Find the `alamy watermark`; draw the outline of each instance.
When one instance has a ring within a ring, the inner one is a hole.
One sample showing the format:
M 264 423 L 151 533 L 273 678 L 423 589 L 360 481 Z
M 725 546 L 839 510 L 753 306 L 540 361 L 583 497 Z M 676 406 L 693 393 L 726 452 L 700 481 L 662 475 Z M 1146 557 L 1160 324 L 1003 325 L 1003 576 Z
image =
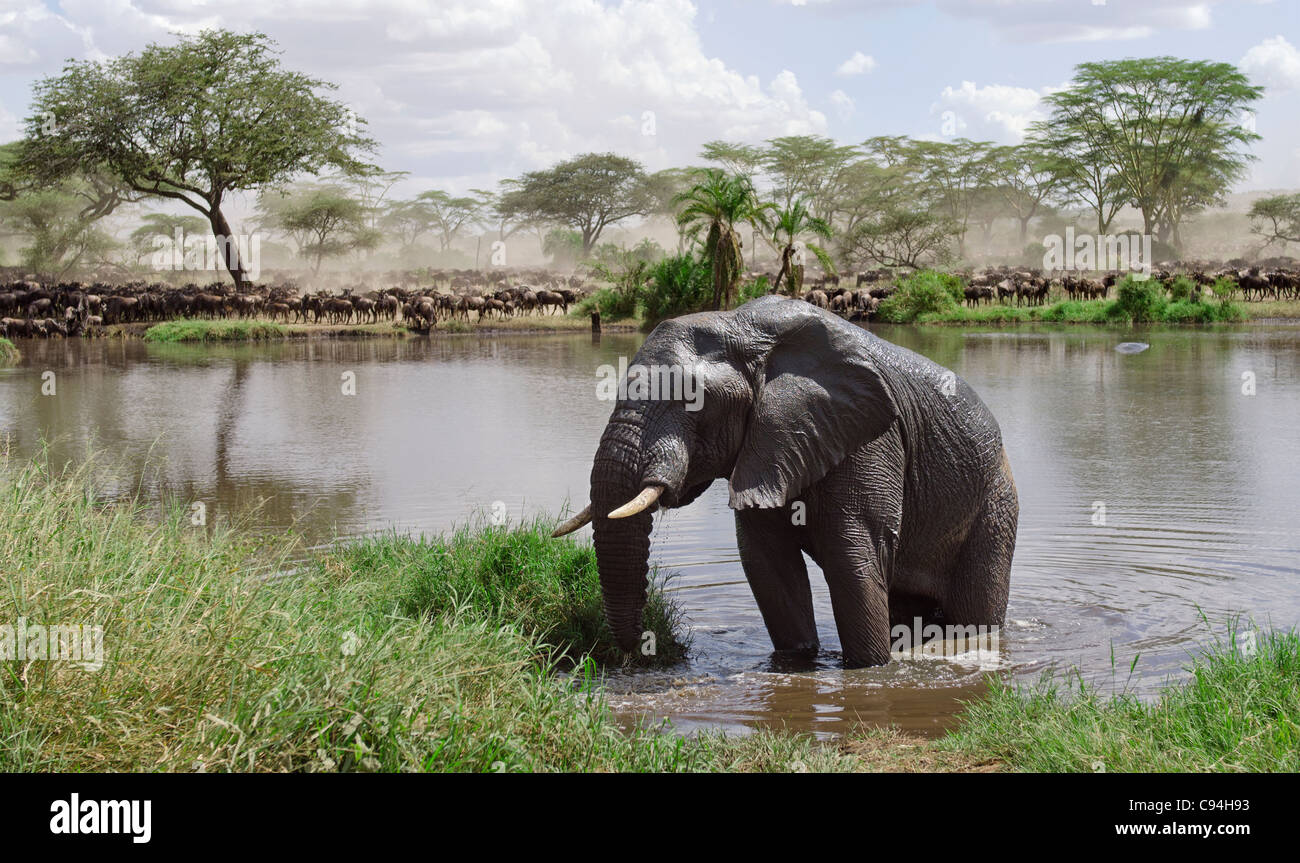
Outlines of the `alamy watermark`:
M 1048 271 L 1058 270 L 1087 272 L 1129 270 L 1135 274 L 1134 278 L 1144 280 L 1151 275 L 1153 260 L 1153 238 L 1148 234 L 1095 235 L 1089 234 L 1077 235 L 1073 227 L 1067 227 L 1064 237 L 1053 233 L 1044 237 L 1043 270 Z
M 693 366 L 628 364 L 627 357 L 620 357 L 618 366 L 607 364 L 597 367 L 596 395 L 599 400 L 610 401 L 620 400 L 683 401 L 687 411 L 698 411 L 702 406 L 703 390 L 699 363 Z
M 937 656 L 952 657 L 976 651 L 998 652 L 1000 643 L 1000 627 L 996 625 L 954 625 L 924 624 L 923 618 L 917 617 L 910 624 L 902 623 L 892 626 L 890 631 L 891 651 L 904 660 Z
M 0 624 L 0 660 L 35 661 L 64 661 L 78 663 L 87 671 L 98 671 L 104 664 L 104 642 L 102 626 L 78 624 L 28 624 L 26 617 L 19 617 L 16 624 Z
M 151 258 L 151 265 L 155 270 L 192 271 L 219 271 L 227 269 L 226 262 L 234 256 L 249 280 L 256 281 L 260 276 L 260 236 L 256 233 L 249 235 L 233 235 L 228 237 L 209 234 L 205 236 L 187 235 L 179 225 L 173 235 L 158 234 L 153 237 L 154 251 Z

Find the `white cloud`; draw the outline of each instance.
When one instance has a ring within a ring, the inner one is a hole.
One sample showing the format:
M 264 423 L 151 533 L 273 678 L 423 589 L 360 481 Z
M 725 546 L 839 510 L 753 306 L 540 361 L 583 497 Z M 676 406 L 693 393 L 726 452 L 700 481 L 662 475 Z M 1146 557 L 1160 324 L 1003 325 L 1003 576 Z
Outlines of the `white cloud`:
M 1248 75 L 1254 84 L 1261 84 L 1270 89 L 1289 90 L 1300 88 L 1300 52 L 1281 35 L 1266 39 L 1249 49 L 1238 64 L 1240 69 Z
M 843 90 L 837 89 L 830 94 L 829 99 L 836 111 L 837 115 L 841 121 L 847 120 L 853 115 L 855 108 L 854 100 L 846 93 Z
M 985 21 L 1010 41 L 1047 42 L 1082 42 L 1138 39 L 1173 30 L 1203 30 L 1213 26 L 1212 8 L 1226 0 L 1117 0 L 1096 4 L 1083 0 L 1056 2 L 1049 0 L 929 0 L 928 4 L 949 15 Z M 785 0 L 789 5 L 807 7 L 829 15 L 894 9 L 922 4 L 905 0 Z
M 979 87 L 972 81 L 963 81 L 959 87 L 945 87 L 936 103 L 931 107 L 931 113 L 939 115 L 942 123 L 949 123 L 953 128 L 944 128 L 943 134 L 1007 144 L 1020 143 L 1030 123 L 1046 118 L 1047 113 L 1041 103 L 1042 96 L 1051 91 L 1049 87 L 1040 91 L 1027 88 L 993 84 Z
M 459 192 L 488 175 L 511 176 L 581 152 L 612 150 L 640 159 L 651 169 L 696 162 L 701 145 L 714 137 L 755 141 L 780 135 L 825 133 L 827 117 L 808 103 L 793 71 L 762 78 L 705 53 L 696 24 L 697 9 L 690 0 L 625 0 L 613 6 L 594 0 L 439 0 L 334 0 L 327 6 L 313 0 L 236 0 L 199 6 L 180 0 L 63 0 L 56 15 L 35 0 L 0 0 L 0 73 L 23 67 L 22 80 L 10 76 L 0 94 L 9 103 L 25 97 L 32 76 L 58 73 L 65 57 L 94 58 L 142 49 L 149 41 L 170 42 L 174 33 L 215 26 L 262 31 L 278 41 L 285 66 L 340 84 L 336 95 L 369 122 L 368 133 L 382 143 L 378 159 L 385 168 L 413 170 L 419 176 L 440 176 L 442 184 Z M 654 116 L 651 135 L 642 119 L 648 111 Z
M 858 51 L 838 66 L 836 74 L 843 76 L 861 75 L 876 69 L 877 62 L 870 56 Z

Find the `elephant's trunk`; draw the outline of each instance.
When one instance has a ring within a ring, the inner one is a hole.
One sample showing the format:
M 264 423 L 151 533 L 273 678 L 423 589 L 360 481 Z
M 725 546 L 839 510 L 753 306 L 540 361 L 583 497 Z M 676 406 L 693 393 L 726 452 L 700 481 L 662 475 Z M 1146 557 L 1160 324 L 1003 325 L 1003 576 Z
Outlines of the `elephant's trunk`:
M 635 514 L 613 519 L 608 515 L 636 497 L 650 483 L 668 486 L 670 495 L 683 470 L 677 459 L 668 458 L 663 437 L 647 433 L 644 413 L 634 410 L 617 410 L 605 430 L 595 457 L 591 477 L 591 513 L 604 608 L 607 620 L 619 646 L 628 652 L 636 650 L 642 635 L 642 613 L 646 600 L 649 545 L 653 506 Z

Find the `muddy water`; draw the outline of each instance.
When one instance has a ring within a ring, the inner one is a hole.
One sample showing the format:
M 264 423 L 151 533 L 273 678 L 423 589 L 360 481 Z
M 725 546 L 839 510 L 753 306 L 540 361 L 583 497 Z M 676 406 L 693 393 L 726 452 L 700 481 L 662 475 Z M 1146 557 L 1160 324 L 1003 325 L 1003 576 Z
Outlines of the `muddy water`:
M 1095 683 L 1146 692 L 1178 672 L 1199 644 L 1234 615 L 1289 628 L 1300 615 L 1300 328 L 1268 325 L 1219 331 L 877 329 L 878 333 L 953 368 L 977 389 L 1000 420 L 1020 492 L 1021 519 L 1008 620 L 996 649 L 897 661 L 882 669 L 843 670 L 825 584 L 810 563 L 824 653 L 807 668 L 774 666 L 766 634 L 740 569 L 723 482 L 690 507 L 657 517 L 652 555 L 664 568 L 681 573 L 672 584 L 691 624 L 694 647 L 691 663 L 666 673 L 617 675 L 609 681 L 612 700 L 626 718 L 670 718 L 678 728 L 782 726 L 833 735 L 855 722 L 892 723 L 929 734 L 942 729 L 990 670 L 1031 680 L 1050 667 L 1077 668 Z M 237 511 L 260 530 L 295 529 L 318 541 L 390 529 L 437 532 L 494 507 L 515 518 L 585 502 L 590 458 L 611 405 L 595 398 L 595 368 L 635 352 L 640 336 L 607 334 L 598 346 L 586 336 L 456 337 L 405 341 L 321 341 L 225 347 L 154 346 L 135 341 L 24 341 L 22 366 L 0 372 L 0 430 L 21 455 L 49 440 L 55 459 L 79 459 L 93 445 L 124 468 L 100 479 L 106 490 L 169 490 L 207 503 L 210 518 Z M 56 396 L 40 395 L 45 371 L 54 371 Z M 1149 342 L 1141 353 L 1118 353 L 1118 343 Z M 342 394 L 347 371 L 355 375 L 356 395 Z

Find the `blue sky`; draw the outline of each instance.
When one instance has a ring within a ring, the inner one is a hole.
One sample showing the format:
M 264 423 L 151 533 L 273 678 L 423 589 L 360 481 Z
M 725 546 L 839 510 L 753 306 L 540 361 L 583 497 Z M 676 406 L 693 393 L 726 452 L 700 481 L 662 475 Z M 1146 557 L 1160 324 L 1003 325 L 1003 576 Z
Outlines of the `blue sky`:
M 782 134 L 819 133 L 849 143 L 880 134 L 968 137 L 1013 142 L 1026 122 L 1041 116 L 1040 96 L 1068 81 L 1074 64 L 1089 60 L 1163 54 L 1242 63 L 1270 92 L 1257 111 L 1258 161 L 1243 188 L 1300 188 L 1300 37 L 1296 2 L 1249 0 L 937 0 L 621 0 L 615 4 L 588 0 L 226 0 L 220 3 L 177 0 L 0 0 L 0 139 L 17 137 L 33 79 L 58 72 L 64 58 L 104 58 L 207 26 L 264 31 L 279 42 L 287 65 L 336 82 L 339 96 L 370 122 L 370 132 L 385 145 L 379 159 L 385 167 L 412 171 L 409 192 L 435 186 L 463 192 L 583 151 L 612 149 L 639 158 L 651 169 L 697 162 L 700 143 L 717 137 L 755 142 Z

